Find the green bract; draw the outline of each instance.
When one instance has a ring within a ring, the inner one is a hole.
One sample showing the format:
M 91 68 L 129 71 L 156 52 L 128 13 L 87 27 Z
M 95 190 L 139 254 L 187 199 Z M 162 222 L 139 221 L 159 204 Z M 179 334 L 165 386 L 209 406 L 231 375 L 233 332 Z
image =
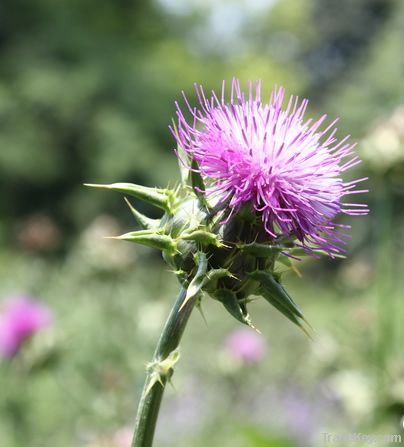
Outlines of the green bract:
M 223 207 L 215 207 L 209 204 L 203 193 L 205 186 L 198 172 L 191 170 L 183 178 L 181 185 L 175 189 L 150 188 L 128 183 L 117 183 L 109 185 L 86 185 L 94 187 L 108 189 L 138 198 L 164 210 L 164 215 L 159 219 L 151 219 L 137 211 L 125 197 L 125 199 L 141 230 L 126 233 L 115 238 L 148 246 L 160 250 L 164 259 L 171 268 L 186 291 L 186 295 L 183 306 L 191 299 L 196 299 L 199 304 L 204 294 L 220 302 L 229 313 L 240 322 L 253 327 L 247 308 L 252 295 L 261 296 L 291 321 L 307 333 L 306 322 L 302 313 L 280 282 L 280 274 L 276 272 L 276 262 L 294 268 L 290 256 L 305 254 L 289 240 L 272 240 L 262 227 L 262 223 L 248 207 L 242 210 L 228 222 L 223 222 Z M 327 254 L 319 250 L 317 254 Z

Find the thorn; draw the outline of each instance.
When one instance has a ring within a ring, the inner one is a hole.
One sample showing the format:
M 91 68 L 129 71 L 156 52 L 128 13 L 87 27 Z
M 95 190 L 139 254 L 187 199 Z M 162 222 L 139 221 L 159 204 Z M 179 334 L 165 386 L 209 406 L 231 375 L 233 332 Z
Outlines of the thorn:
M 202 318 L 205 323 L 205 324 L 208 328 L 208 323 L 205 315 L 202 308 L 201 302 L 199 300 L 199 302 L 196 306 L 196 307 L 198 310 Z
M 253 324 L 250 316 L 248 315 L 245 319 L 246 322 L 249 327 L 250 327 L 259 334 L 262 335 L 261 331 L 256 327 Z

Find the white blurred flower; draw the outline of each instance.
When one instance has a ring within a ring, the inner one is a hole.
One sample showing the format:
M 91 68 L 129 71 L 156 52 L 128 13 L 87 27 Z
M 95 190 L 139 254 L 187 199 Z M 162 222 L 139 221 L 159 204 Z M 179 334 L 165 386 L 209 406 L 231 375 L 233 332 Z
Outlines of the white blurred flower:
M 375 393 L 370 378 L 360 371 L 356 370 L 344 370 L 338 372 L 331 377 L 329 381 L 329 385 L 336 397 L 340 400 L 348 414 L 353 420 L 359 420 L 369 415 L 374 410 L 375 404 Z
M 322 332 L 317 335 L 311 344 L 312 352 L 315 357 L 323 364 L 329 364 L 333 363 L 336 359 L 340 351 L 340 347 L 338 343 L 335 339 L 330 333 Z
M 147 302 L 142 304 L 138 311 L 138 316 L 136 320 L 137 324 L 137 329 L 142 337 L 149 338 L 153 341 L 160 332 L 166 316 L 167 309 L 165 303 L 162 301 L 153 301 L 151 302 Z
M 339 278 L 346 287 L 353 289 L 363 290 L 368 288 L 374 276 L 374 272 L 370 263 L 369 259 L 359 258 L 361 259 L 357 259 L 349 260 L 343 264 L 338 273 Z
M 372 168 L 378 171 L 385 171 L 396 164 L 404 161 L 404 106 L 399 106 L 388 119 L 375 126 L 369 134 L 362 142 L 359 149 L 360 154 L 363 160 L 369 164 Z
M 79 253 L 81 258 L 87 265 L 100 270 L 117 270 L 124 269 L 130 265 L 133 261 L 134 252 L 129 245 L 120 241 L 109 239 L 112 236 L 117 236 L 121 234 L 122 230 L 114 217 L 106 215 L 102 215 L 97 217 L 83 233 L 79 242 Z

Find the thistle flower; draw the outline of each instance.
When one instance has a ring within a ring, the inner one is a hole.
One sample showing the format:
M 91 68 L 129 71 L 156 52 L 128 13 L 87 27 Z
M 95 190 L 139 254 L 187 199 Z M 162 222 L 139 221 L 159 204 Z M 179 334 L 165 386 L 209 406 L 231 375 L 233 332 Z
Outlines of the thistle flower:
M 132 184 L 88 185 L 124 193 L 150 203 L 164 210 L 164 217 L 154 220 L 141 214 L 128 203 L 141 229 L 121 235 L 118 239 L 134 242 L 159 249 L 186 291 L 181 310 L 187 303 L 200 300 L 204 293 L 221 302 L 229 313 L 240 322 L 253 327 L 247 308 L 251 295 L 260 295 L 290 320 L 304 330 L 305 317 L 283 286 L 277 266 L 281 264 L 293 269 L 291 258 L 306 254 L 328 254 L 333 257 L 339 256 L 347 236 L 339 230 L 350 226 L 333 223 L 338 214 L 362 215 L 368 213 L 367 204 L 342 203 L 343 196 L 365 192 L 356 186 L 367 178 L 348 181 L 342 179 L 342 173 L 361 162 L 354 152 L 355 144 L 349 143 L 349 135 L 338 141 L 336 136 L 335 120 L 321 131 L 326 115 L 315 121 L 303 119 L 309 101 L 292 96 L 284 109 L 284 88 L 274 88 L 266 105 L 261 100 L 261 82 L 249 83 L 248 94 L 242 93 L 239 80 L 233 79 L 229 101 L 225 102 L 225 86 L 223 82 L 220 100 L 214 92 L 207 99 L 201 86 L 195 86 L 200 108 L 192 108 L 184 95 L 192 121 L 188 121 L 177 103 L 178 126 L 174 125 L 170 128 L 178 143 L 178 156 L 183 168 L 181 182 L 176 189 L 150 188 Z
M 50 324 L 52 319 L 50 310 L 44 305 L 31 298 L 23 296 L 16 296 L 9 299 L 5 304 L 0 314 L 0 352 L 5 358 L 10 358 L 17 354 L 26 339 Z
M 332 223 L 338 214 L 362 215 L 368 212 L 366 204 L 341 203 L 345 195 L 361 193 L 357 186 L 364 178 L 345 182 L 341 177 L 342 173 L 360 162 L 348 137 L 336 140 L 335 121 L 320 131 L 325 115 L 315 122 L 303 119 L 309 101 L 291 97 L 286 108 L 282 108 L 285 93 L 282 87 L 273 91 L 267 104 L 261 103 L 261 83 L 257 82 L 254 90 L 251 82 L 247 96 L 241 91 L 239 81 L 233 80 L 229 102 L 225 102 L 224 82 L 220 101 L 214 92 L 208 100 L 201 86 L 196 87 L 200 108 L 193 109 L 184 95 L 192 120 L 189 124 L 177 103 L 178 127 L 174 124 L 171 130 L 178 142 L 178 155 L 182 165 L 181 183 L 174 189 L 153 188 L 127 183 L 116 183 L 108 185 L 90 184 L 88 186 L 119 192 L 147 202 L 165 211 L 161 219 L 153 219 L 140 213 L 127 201 L 140 230 L 127 232 L 117 238 L 161 250 L 164 259 L 178 278 L 181 288 L 162 332 L 152 361 L 148 364 L 147 375 L 136 419 L 133 447 L 150 447 L 163 391 L 179 358 L 178 347 L 185 327 L 194 306 L 200 307 L 205 294 L 222 303 L 231 316 L 254 329 L 247 307 L 252 300 L 251 295 L 260 296 L 309 335 L 307 322 L 302 312 L 281 283 L 281 272 L 277 270 L 278 263 L 294 268 L 290 257 L 307 253 L 338 256 L 344 235 L 338 231 L 339 224 Z M 248 362 L 259 357 L 259 349 L 253 354 L 251 340 L 236 341 L 239 356 Z
M 261 83 L 257 81 L 254 88 L 250 81 L 247 95 L 241 91 L 239 80 L 234 79 L 231 88 L 230 102 L 225 102 L 225 83 L 223 82 L 220 100 L 214 91 L 207 99 L 201 86 L 195 86 L 200 108 L 192 108 L 184 94 L 186 103 L 192 118 L 190 124 L 177 103 L 178 129 L 171 129 L 179 145 L 196 164 L 188 168 L 198 171 L 207 184 L 206 195 L 217 204 L 228 207 L 227 221 L 246 205 L 261 219 L 266 232 L 273 240 L 281 236 L 298 240 L 297 244 L 309 252 L 320 248 L 331 254 L 340 252 L 344 236 L 336 228 L 343 226 L 332 222 L 338 214 L 360 215 L 368 213 L 366 204 L 342 203 L 343 196 L 365 192 L 356 188 L 365 178 L 344 182 L 341 177 L 342 173 L 361 162 L 354 152 L 355 144 L 348 143 L 349 135 L 338 141 L 336 137 L 335 120 L 324 129 L 319 129 L 325 121 L 326 114 L 316 121 L 303 119 L 309 100 L 291 96 L 286 107 L 283 108 L 285 92 L 283 88 L 275 88 L 271 93 L 268 105 L 261 101 Z

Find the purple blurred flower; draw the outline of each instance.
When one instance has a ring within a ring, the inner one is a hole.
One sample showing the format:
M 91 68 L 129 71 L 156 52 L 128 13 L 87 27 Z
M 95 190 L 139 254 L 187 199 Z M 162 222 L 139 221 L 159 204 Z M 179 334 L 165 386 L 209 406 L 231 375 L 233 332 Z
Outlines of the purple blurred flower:
M 0 314 L 0 352 L 4 357 L 11 358 L 18 352 L 21 346 L 26 339 L 51 323 L 52 317 L 50 310 L 43 304 L 31 298 L 24 296 L 16 296 L 9 299 L 2 307 Z
M 233 357 L 246 363 L 254 363 L 259 361 L 265 356 L 265 344 L 263 338 L 258 334 L 252 330 L 242 328 L 244 329 L 238 329 L 230 333 L 225 342 L 225 346 L 227 350 Z
M 111 447 L 128 447 L 131 445 L 131 441 L 133 436 L 133 430 L 129 427 L 123 427 L 118 430 L 113 436 L 112 443 Z
M 184 95 L 192 120 L 189 124 L 177 103 L 178 129 L 172 131 L 180 147 L 199 164 L 198 170 L 208 185 L 206 192 L 212 199 L 229 207 L 228 219 L 248 203 L 262 220 L 266 231 L 272 238 L 283 236 L 297 238 L 305 249 L 321 248 L 331 253 L 343 251 L 338 244 L 345 244 L 337 227 L 343 226 L 331 222 L 337 214 L 363 215 L 368 213 L 367 204 L 341 203 L 342 196 L 366 192 L 355 187 L 366 178 L 343 182 L 341 173 L 361 162 L 354 154 L 354 144 L 348 142 L 349 135 L 338 141 L 336 135 L 335 120 L 323 130 L 319 130 L 326 118 L 326 114 L 316 121 L 303 119 L 309 100 L 291 96 L 286 109 L 282 109 L 285 93 L 284 88 L 276 88 L 272 91 L 268 105 L 261 102 L 261 82 L 257 81 L 254 88 L 250 80 L 247 96 L 241 89 L 239 81 L 234 78 L 231 89 L 230 102 L 225 102 L 225 85 L 223 81 L 220 100 L 213 91 L 210 99 L 205 96 L 202 86 L 196 86 L 200 108 L 192 108 Z
M 292 392 L 283 397 L 283 408 L 285 424 L 298 438 L 303 438 L 309 440 L 311 436 L 315 431 L 316 426 L 315 409 L 315 404 L 303 396 L 295 395 Z

